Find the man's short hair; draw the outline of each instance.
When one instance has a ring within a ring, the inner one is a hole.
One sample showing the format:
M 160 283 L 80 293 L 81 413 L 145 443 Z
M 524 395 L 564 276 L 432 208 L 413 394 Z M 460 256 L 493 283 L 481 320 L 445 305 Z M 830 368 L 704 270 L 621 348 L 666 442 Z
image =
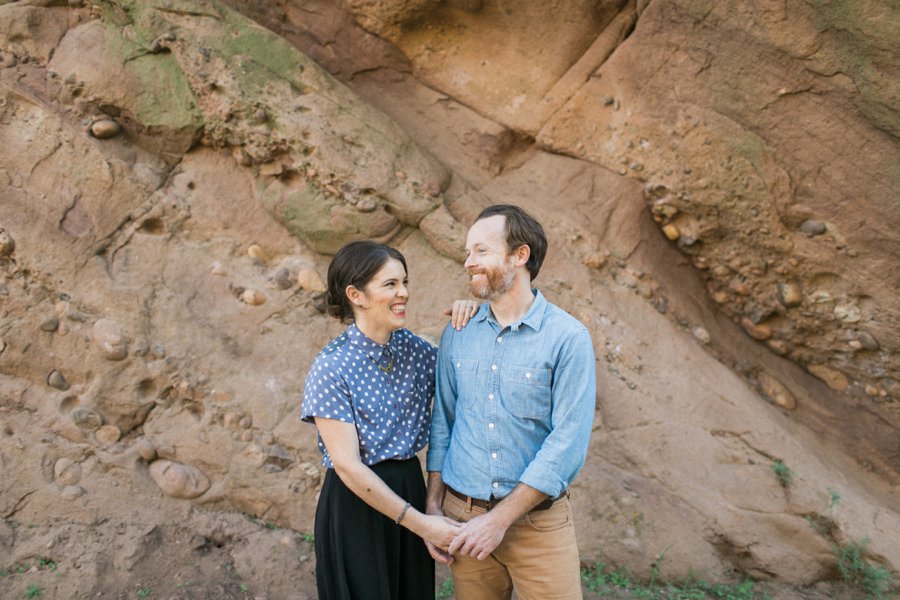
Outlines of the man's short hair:
M 547 248 L 547 241 L 543 228 L 539 222 L 522 208 L 514 205 L 502 204 L 487 207 L 476 217 L 476 222 L 489 217 L 501 215 L 506 217 L 505 222 L 506 242 L 510 253 L 526 244 L 530 250 L 530 255 L 526 265 L 532 280 L 536 279 L 546 254 Z

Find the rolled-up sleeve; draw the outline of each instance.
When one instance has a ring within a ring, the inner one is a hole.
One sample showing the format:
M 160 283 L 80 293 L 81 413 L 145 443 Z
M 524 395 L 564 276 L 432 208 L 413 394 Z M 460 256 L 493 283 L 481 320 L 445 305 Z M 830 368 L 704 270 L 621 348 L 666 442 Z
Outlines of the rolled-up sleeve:
M 441 472 L 450 442 L 452 429 L 455 419 L 455 411 L 457 398 L 456 387 L 456 377 L 450 357 L 452 338 L 455 332 L 449 324 L 443 332 L 437 356 L 435 397 L 432 418 L 428 450 L 426 456 L 426 469 L 430 472 Z
M 565 342 L 554 367 L 551 391 L 552 402 L 551 431 L 544 441 L 539 450 L 520 478 L 521 482 L 554 498 L 565 490 L 584 465 L 593 426 L 596 398 L 596 382 L 594 353 L 590 333 L 585 329 L 580 329 Z

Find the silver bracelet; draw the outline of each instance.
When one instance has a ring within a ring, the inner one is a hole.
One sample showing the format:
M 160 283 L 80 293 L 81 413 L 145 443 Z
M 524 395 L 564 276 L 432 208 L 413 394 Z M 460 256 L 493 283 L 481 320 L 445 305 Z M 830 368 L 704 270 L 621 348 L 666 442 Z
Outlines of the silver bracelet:
M 399 525 L 405 516 L 405 515 L 407 511 L 411 506 L 411 502 L 406 502 L 404 506 L 395 520 L 395 524 Z

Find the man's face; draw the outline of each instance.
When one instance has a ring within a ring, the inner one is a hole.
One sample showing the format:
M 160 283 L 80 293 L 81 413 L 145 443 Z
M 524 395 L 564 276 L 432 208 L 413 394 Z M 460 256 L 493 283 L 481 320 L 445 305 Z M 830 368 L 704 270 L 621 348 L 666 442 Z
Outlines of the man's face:
M 466 242 L 467 258 L 464 265 L 470 277 L 470 289 L 473 296 L 480 299 L 492 300 L 502 295 L 511 289 L 516 273 L 515 257 L 508 252 L 505 230 L 505 216 L 496 215 L 477 221 L 469 230 Z

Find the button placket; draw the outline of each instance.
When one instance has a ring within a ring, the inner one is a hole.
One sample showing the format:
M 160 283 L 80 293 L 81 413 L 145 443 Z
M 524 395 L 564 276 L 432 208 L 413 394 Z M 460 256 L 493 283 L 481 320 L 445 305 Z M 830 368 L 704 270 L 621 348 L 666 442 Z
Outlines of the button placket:
M 503 333 L 499 333 L 495 338 L 496 342 L 493 346 L 490 361 L 490 367 L 486 400 L 487 434 L 492 490 L 499 491 L 499 482 L 502 478 L 498 459 L 500 451 L 499 392 L 500 368 L 503 363 Z

